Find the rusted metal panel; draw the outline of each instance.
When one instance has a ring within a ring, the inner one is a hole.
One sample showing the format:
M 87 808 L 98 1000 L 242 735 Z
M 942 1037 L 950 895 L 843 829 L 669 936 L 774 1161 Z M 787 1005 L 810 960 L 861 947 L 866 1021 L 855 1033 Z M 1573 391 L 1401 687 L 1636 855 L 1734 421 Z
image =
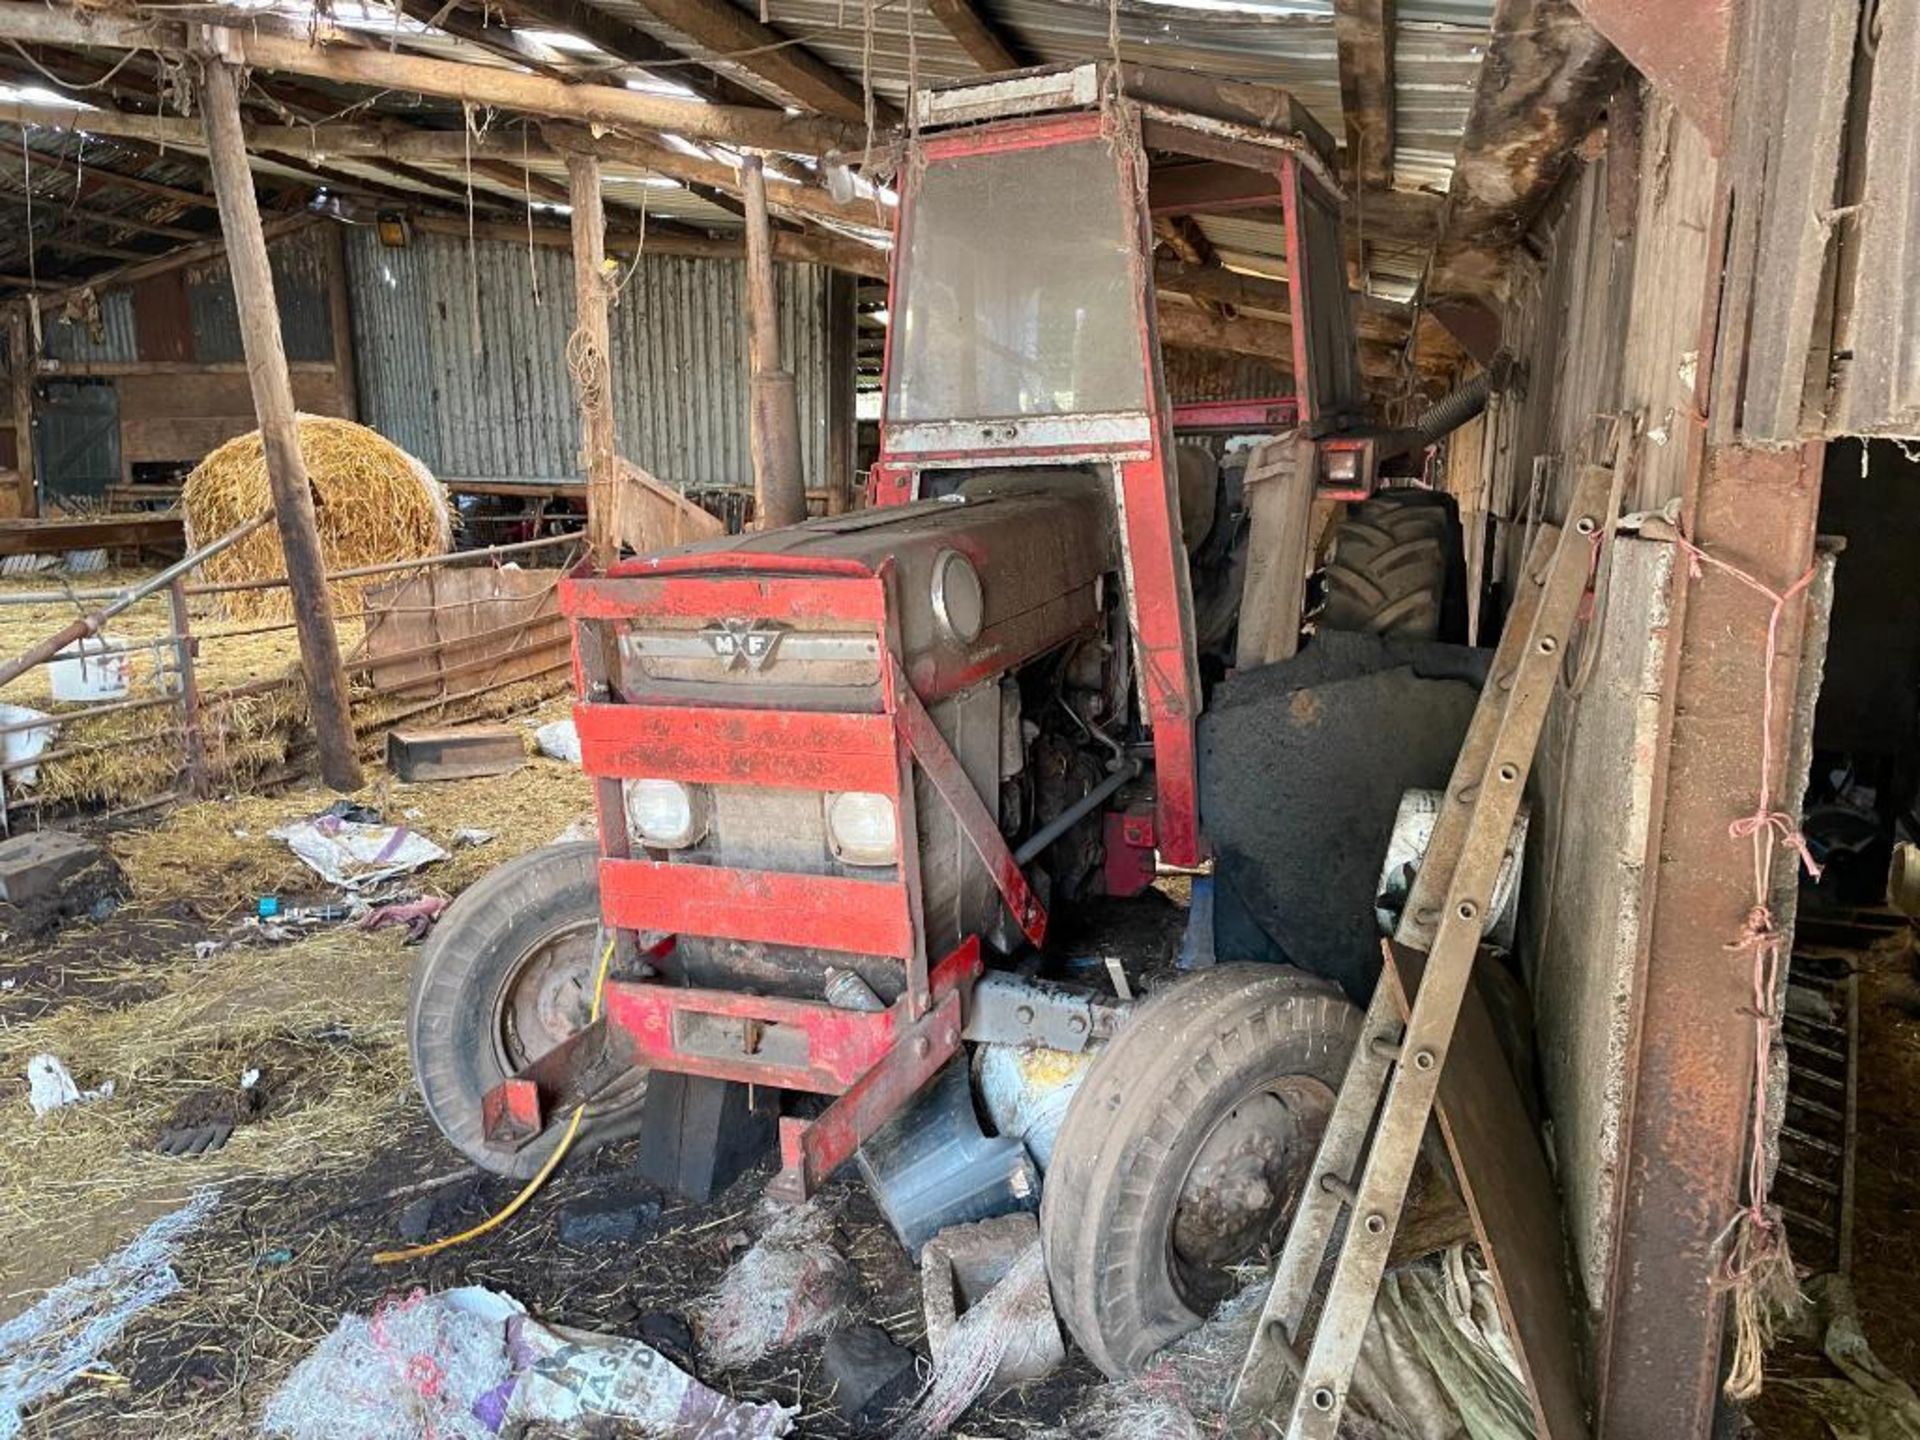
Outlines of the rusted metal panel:
M 1695 124 L 1716 152 L 1725 144 L 1727 134 L 1729 53 L 1732 34 L 1732 0 L 1589 0 L 1576 0 L 1589 22 Z
M 503 686 L 540 675 L 565 655 L 568 639 L 557 601 L 558 571 L 473 568 L 439 568 L 366 592 L 368 616 L 364 639 L 348 668 L 368 671 L 380 692 L 416 697 L 469 689 L 476 685 Z
M 139 359 L 132 293 L 127 289 L 99 292 L 97 313 L 71 318 L 64 314 L 42 316 L 43 355 L 66 364 L 131 362 Z
M 284 346 L 289 361 L 322 362 L 334 359 L 326 239 L 319 228 L 312 227 L 271 245 L 269 254 Z M 240 362 L 243 358 L 240 336 L 240 319 L 225 257 L 186 270 L 184 278 L 192 333 L 191 358 L 203 364 Z
M 1724 1239 L 1740 1204 L 1753 1094 L 1754 1038 L 1751 958 L 1734 950 L 1755 903 L 1751 845 L 1727 830 L 1753 806 L 1758 787 L 1768 607 L 1765 599 L 1730 575 L 1712 572 L 1682 582 L 1662 770 L 1655 774 L 1645 964 L 1627 1123 L 1618 1255 L 1599 1338 L 1599 1432 L 1603 1437 L 1704 1436 L 1711 1430 L 1728 1290 L 1720 1281 Z M 1812 562 L 1822 446 L 1782 451 L 1711 449 L 1691 508 L 1695 540 L 1777 589 L 1793 584 Z M 1803 605 L 1786 607 L 1774 677 L 1775 754 L 1782 754 L 1799 671 Z

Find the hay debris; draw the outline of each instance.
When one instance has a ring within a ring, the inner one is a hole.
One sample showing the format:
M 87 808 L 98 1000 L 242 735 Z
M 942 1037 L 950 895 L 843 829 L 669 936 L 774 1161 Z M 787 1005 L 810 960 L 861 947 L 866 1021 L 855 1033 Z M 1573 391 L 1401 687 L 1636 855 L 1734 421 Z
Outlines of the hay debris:
M 420 462 L 368 427 L 333 417 L 298 416 L 299 446 L 311 480 L 322 559 L 329 572 L 441 554 L 451 548 L 451 511 L 443 488 Z M 211 451 L 185 482 L 182 498 L 190 547 L 225 534 L 271 509 L 271 493 L 260 432 L 254 430 Z M 267 526 L 204 563 L 199 574 L 210 583 L 227 583 L 285 577 L 285 563 L 276 529 Z M 237 618 L 290 617 L 289 592 L 279 588 L 232 592 L 221 597 L 223 612 Z M 362 607 L 362 590 L 380 579 L 335 581 L 330 585 L 337 614 L 352 614 Z

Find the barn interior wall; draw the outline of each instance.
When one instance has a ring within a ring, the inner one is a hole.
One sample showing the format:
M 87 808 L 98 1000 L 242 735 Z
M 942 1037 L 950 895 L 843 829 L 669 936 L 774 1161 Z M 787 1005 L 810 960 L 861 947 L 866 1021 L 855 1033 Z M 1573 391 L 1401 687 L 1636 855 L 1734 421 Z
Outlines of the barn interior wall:
M 575 315 L 571 256 L 563 250 L 419 233 L 404 247 L 385 247 L 370 230 L 348 235 L 347 252 L 362 419 L 448 480 L 556 480 L 580 475 L 578 411 L 565 355 Z M 612 312 L 613 398 L 620 452 L 665 482 L 678 486 L 749 486 L 745 264 L 738 260 L 646 254 L 626 260 Z M 783 364 L 796 374 L 804 474 L 810 486 L 824 485 L 831 450 L 827 271 L 819 266 L 776 266 Z
M 1502 321 L 1520 376 L 1450 448 L 1446 475 L 1493 593 L 1482 644 L 1540 523 L 1560 521 L 1581 465 L 1606 461 L 1614 416 L 1625 421 L 1628 451 L 1615 468 L 1620 513 L 1662 509 L 1682 496 L 1697 435 L 1692 395 L 1708 276 L 1717 164 L 1697 130 L 1669 106 L 1645 92 L 1621 97 L 1581 167 L 1567 178 L 1519 252 Z M 1615 543 L 1605 590 L 1560 678 L 1535 768 L 1519 961 L 1533 999 L 1543 1093 L 1578 1280 L 1591 1315 L 1604 1305 L 1614 1254 L 1639 983 L 1644 970 L 1646 865 L 1670 668 L 1668 634 L 1676 556 L 1666 542 L 1624 537 Z
M 189 266 L 160 270 L 130 284 L 105 286 L 43 313 L 35 402 L 34 439 L 39 500 L 44 506 L 99 498 L 142 475 L 144 467 L 184 469 L 222 443 L 256 427 L 253 399 L 241 349 L 239 316 L 225 260 L 218 257 Z M 336 334 L 335 288 L 343 282 L 337 235 L 316 222 L 270 246 L 277 304 L 298 407 L 309 413 L 351 416 L 355 410 L 350 364 L 343 363 L 344 337 Z

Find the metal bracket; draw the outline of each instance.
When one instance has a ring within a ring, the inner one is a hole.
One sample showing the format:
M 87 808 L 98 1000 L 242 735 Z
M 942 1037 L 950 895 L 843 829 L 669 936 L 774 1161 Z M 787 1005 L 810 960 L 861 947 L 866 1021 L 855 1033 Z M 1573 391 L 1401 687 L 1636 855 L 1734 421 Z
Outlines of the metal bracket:
M 974 987 L 962 1036 L 968 1042 L 1042 1047 L 1077 1053 L 1111 1037 L 1125 1019 L 1129 1008 L 1090 991 L 1000 971 L 986 973 Z
M 896 657 L 892 657 L 892 681 L 898 718 L 913 756 L 939 794 L 951 808 L 966 837 L 987 868 L 1023 933 L 1037 947 L 1044 941 L 1048 913 L 1033 892 L 990 811 L 915 692 Z
M 587 1102 L 634 1067 L 634 1050 L 630 1035 L 601 1016 L 486 1093 L 481 1102 L 485 1143 L 496 1150 L 517 1151 L 539 1136 L 548 1118 L 576 1103 Z

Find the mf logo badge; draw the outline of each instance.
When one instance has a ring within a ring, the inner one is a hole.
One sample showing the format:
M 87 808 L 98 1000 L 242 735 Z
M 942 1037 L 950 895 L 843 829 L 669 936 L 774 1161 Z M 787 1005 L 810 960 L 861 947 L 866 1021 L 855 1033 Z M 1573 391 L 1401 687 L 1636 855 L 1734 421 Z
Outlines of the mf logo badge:
M 773 622 L 758 619 L 725 619 L 703 630 L 702 634 L 715 656 L 728 662 L 729 668 L 758 671 L 770 664 L 785 630 Z

